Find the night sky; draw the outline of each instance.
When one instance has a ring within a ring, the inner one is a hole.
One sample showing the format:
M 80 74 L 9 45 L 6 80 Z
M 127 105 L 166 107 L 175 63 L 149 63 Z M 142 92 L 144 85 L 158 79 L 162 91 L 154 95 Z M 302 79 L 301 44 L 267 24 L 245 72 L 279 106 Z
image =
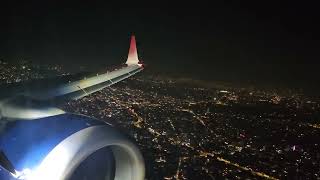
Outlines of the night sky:
M 318 10 L 315 4 L 284 3 L 265 1 L 269 3 L 256 3 L 248 2 L 201 4 L 190 4 L 193 8 L 176 7 L 172 4 L 159 4 L 155 2 L 147 8 L 140 4 L 120 8 L 106 2 L 102 3 L 91 1 L 84 2 L 48 1 L 34 1 L 26 3 L 2 3 L 1 11 L 0 57 L 10 61 L 25 58 L 37 63 L 51 64 L 60 63 L 76 67 L 83 65 L 92 68 L 118 64 L 125 61 L 128 49 L 130 34 L 135 33 L 138 43 L 139 56 L 148 64 L 151 73 L 166 73 L 183 77 L 192 77 L 198 79 L 220 80 L 236 82 L 251 82 L 261 84 L 286 85 L 310 89 L 319 88 L 320 77 L 318 71 L 320 66 L 319 57 L 320 40 L 319 35 L 320 29 L 318 25 L 320 21 Z

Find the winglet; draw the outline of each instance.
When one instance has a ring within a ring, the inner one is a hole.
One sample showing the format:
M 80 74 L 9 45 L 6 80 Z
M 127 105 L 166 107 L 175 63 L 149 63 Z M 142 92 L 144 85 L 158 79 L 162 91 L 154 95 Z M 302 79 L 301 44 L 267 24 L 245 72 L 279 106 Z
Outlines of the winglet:
M 126 63 L 128 65 L 134 64 L 138 64 L 139 62 L 137 50 L 135 36 L 133 35 L 132 34 L 131 39 L 129 51 L 128 57 Z

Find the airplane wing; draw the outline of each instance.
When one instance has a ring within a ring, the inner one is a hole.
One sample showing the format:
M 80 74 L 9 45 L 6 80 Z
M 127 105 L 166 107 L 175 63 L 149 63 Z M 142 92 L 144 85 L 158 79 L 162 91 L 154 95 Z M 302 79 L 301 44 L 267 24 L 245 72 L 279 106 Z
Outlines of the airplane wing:
M 126 62 L 117 68 L 110 71 L 105 70 L 104 72 L 92 74 L 82 74 L 81 79 L 77 76 L 71 77 L 59 78 L 50 80 L 46 79 L 46 80 L 35 81 L 28 84 L 23 85 L 23 88 L 17 88 L 13 86 L 12 89 L 16 91 L 19 89 L 23 89 L 22 92 L 14 93 L 17 95 L 23 96 L 31 99 L 43 101 L 56 101 L 63 100 L 78 99 L 100 90 L 106 87 L 110 86 L 135 74 L 143 70 L 145 66 L 139 61 L 137 52 L 135 36 L 132 36 L 131 39 L 128 57 Z M 8 89 L 8 87 L 5 88 Z
M 97 74 L 80 74 L 80 76 L 65 76 L 53 79 L 45 79 L 34 81 L 12 84 L 1 87 L 0 92 L 0 179 L 15 180 L 21 179 L 30 180 L 54 180 L 77 179 L 88 177 L 95 179 L 100 176 L 104 179 L 122 179 L 143 180 L 145 172 L 144 161 L 140 151 L 134 143 L 121 133 L 111 124 L 107 123 L 112 117 L 107 118 L 102 121 L 82 115 L 65 112 L 65 111 L 54 106 L 62 100 L 78 99 L 100 90 L 129 77 L 143 70 L 144 66 L 138 59 L 135 37 L 132 35 L 127 61 L 119 67 L 115 69 Z M 104 170 L 98 170 L 98 167 Z

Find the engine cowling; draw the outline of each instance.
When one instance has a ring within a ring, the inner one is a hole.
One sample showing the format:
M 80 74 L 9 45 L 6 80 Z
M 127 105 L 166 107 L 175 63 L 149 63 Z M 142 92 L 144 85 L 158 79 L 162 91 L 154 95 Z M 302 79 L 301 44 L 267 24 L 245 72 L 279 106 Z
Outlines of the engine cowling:
M 32 120 L 2 118 L 0 121 L 1 125 L 0 147 L 15 169 L 15 173 L 8 173 L 8 171 L 0 171 L 0 178 L 7 177 L 6 179 L 55 180 L 95 179 L 99 180 L 118 179 L 126 179 L 137 180 L 144 179 L 145 169 L 143 158 L 139 150 L 128 138 L 118 131 L 112 125 L 86 116 L 66 113 L 58 115 Z

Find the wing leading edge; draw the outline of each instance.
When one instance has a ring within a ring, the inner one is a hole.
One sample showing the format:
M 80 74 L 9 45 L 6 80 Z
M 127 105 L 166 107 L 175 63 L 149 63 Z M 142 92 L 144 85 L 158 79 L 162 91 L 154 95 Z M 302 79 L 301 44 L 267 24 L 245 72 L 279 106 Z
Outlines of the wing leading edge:
M 136 45 L 135 36 L 132 36 L 129 51 L 128 57 L 126 63 L 118 68 L 109 72 L 107 71 L 101 74 L 97 74 L 86 77 L 80 80 L 68 82 L 56 87 L 44 90 L 41 89 L 33 92 L 29 92 L 24 95 L 33 99 L 39 100 L 72 99 L 78 99 L 100 90 L 107 87 L 112 85 L 133 75 L 143 70 L 144 68 L 143 64 L 139 62 L 138 55 Z

